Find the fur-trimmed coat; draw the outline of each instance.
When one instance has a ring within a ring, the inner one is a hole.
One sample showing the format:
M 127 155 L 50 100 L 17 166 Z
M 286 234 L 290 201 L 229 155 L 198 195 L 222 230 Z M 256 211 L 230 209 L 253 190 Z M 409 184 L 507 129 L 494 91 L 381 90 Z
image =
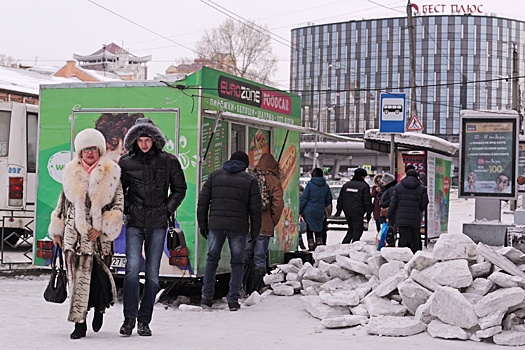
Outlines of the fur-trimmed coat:
M 62 237 L 63 247 L 65 252 L 71 302 L 71 307 L 68 320 L 74 322 L 83 322 L 86 317 L 92 268 L 94 262 L 93 255 L 97 255 L 97 261 L 102 261 L 104 256 L 109 256 L 112 252 L 112 241 L 122 232 L 124 199 L 120 178 L 120 167 L 114 162 L 105 156 L 101 156 L 97 165 L 89 175 L 83 167 L 80 157 L 76 157 L 65 166 L 63 176 L 63 188 L 64 196 L 60 196 L 56 209 L 52 213 L 49 234 L 52 238 L 58 236 Z M 92 228 L 102 231 L 100 238 L 100 249 L 97 241 L 88 241 L 88 232 Z M 114 302 L 116 293 L 112 276 L 108 268 L 102 263 L 104 270 L 109 277 Z M 62 215 L 58 215 L 63 205 L 64 211 Z

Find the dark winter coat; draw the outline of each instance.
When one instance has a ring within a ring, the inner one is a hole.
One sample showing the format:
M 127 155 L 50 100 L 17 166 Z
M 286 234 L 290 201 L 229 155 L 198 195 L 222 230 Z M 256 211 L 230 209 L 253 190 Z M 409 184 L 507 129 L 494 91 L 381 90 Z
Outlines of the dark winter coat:
M 300 198 L 300 204 L 299 213 L 305 220 L 309 229 L 314 232 L 321 232 L 323 228 L 323 221 L 325 214 L 325 207 L 331 204 L 332 198 L 331 190 L 324 177 L 313 177 L 308 183 Z
M 423 186 L 418 178 L 413 176 L 407 176 L 398 184 L 394 188 L 387 216 L 389 220 L 395 215 L 395 222 L 398 227 L 403 227 L 420 228 L 421 224 L 421 213 L 426 210 L 429 201 L 426 188 Z
M 259 171 L 264 174 L 265 179 L 269 192 L 269 196 L 270 206 L 265 209 L 262 213 L 262 225 L 260 234 L 264 236 L 273 236 L 275 227 L 279 222 L 284 207 L 283 192 L 279 175 L 279 165 L 271 155 L 265 152 L 261 157 L 257 165 L 254 170 Z
M 363 217 L 366 212 L 368 218 L 370 220 L 373 209 L 371 192 L 368 184 L 361 178 L 354 177 L 342 186 L 337 203 L 337 212 L 344 211 L 346 217 Z
M 244 162 L 236 160 L 229 160 L 223 164 L 223 168 L 216 170 L 210 174 L 203 187 L 199 196 L 197 210 L 197 217 L 199 228 L 207 230 L 224 230 L 235 231 L 244 234 L 251 233 L 252 236 L 256 236 L 260 233 L 261 227 L 261 217 L 262 205 L 259 187 L 256 178 L 245 171 L 247 166 Z
M 168 224 L 168 216 L 174 213 L 184 199 L 187 188 L 184 174 L 180 163 L 176 157 L 161 150 L 167 141 L 158 128 L 150 124 L 138 124 L 131 128 L 125 138 L 125 146 L 130 152 L 122 156 L 119 161 L 122 172 L 121 179 L 125 197 L 125 212 L 127 220 L 127 226 L 145 229 L 166 228 Z M 135 141 L 145 132 L 153 139 L 153 147 L 146 153 L 142 152 Z M 168 197 L 168 178 L 171 193 Z M 168 161 L 171 174 L 167 175 Z
M 384 186 L 383 187 L 381 194 L 381 200 L 380 207 L 383 208 L 388 208 L 390 205 L 392 195 L 395 187 L 397 183 L 395 180 Z M 395 221 L 395 216 L 394 214 L 390 220 L 391 224 L 395 224 L 396 220 Z M 383 216 L 381 216 L 385 218 L 387 217 Z

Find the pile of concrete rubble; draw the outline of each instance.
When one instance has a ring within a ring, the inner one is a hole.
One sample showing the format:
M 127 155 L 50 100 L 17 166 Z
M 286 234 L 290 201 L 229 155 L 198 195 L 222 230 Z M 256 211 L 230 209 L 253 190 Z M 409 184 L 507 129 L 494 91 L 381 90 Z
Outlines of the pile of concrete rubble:
M 281 265 L 264 279 L 276 295 L 287 296 L 302 293 L 302 303 L 308 313 L 321 320 L 323 327 L 338 328 L 362 325 L 369 334 L 387 336 L 410 336 L 426 331 L 433 337 L 479 341 L 492 341 L 497 344 L 510 346 L 525 345 L 525 254 L 512 247 L 492 248 L 482 243 L 476 244 L 466 235 L 449 233 L 441 235 L 431 252 L 419 251 L 414 255 L 408 248 L 385 247 L 378 252 L 374 246 L 363 242 L 318 247 L 313 254 L 315 266 L 293 258 L 289 263 Z

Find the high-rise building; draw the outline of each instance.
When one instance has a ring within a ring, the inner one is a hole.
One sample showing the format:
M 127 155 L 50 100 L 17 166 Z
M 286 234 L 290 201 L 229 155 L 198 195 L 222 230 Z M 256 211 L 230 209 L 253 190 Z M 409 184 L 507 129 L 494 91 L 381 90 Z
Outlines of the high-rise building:
M 370 19 L 318 25 L 312 25 L 292 30 L 291 75 L 291 91 L 301 95 L 303 112 L 302 122 L 304 126 L 317 128 L 318 124 L 321 131 L 361 136 L 365 130 L 379 127 L 379 115 L 380 93 L 385 92 L 405 92 L 407 97 L 407 108 L 410 104 L 409 38 L 406 17 Z M 454 142 L 458 141 L 461 109 L 488 110 L 507 110 L 512 108 L 512 85 L 510 77 L 513 69 L 513 50 L 518 50 L 518 77 L 525 76 L 525 21 L 497 17 L 493 15 L 417 15 L 413 17 L 415 53 L 416 97 L 417 115 L 424 127 L 425 132 Z

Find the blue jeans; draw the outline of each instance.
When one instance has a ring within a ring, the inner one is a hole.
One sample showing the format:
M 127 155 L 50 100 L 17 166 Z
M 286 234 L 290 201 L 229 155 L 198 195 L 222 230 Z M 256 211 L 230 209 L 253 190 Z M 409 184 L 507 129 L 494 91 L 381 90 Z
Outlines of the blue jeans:
M 166 230 L 165 228 L 160 228 L 145 230 L 135 227 L 126 227 L 126 256 L 127 260 L 124 281 L 123 303 L 124 307 L 124 317 L 129 318 L 137 318 L 139 322 L 151 323 L 153 309 L 158 288 L 160 263 L 163 252 Z M 139 282 L 139 277 L 142 261 L 142 250 L 144 242 L 145 260 L 145 283 L 143 291 L 142 299 L 140 302 L 139 293 L 140 289 Z
M 231 269 L 231 273 L 229 285 L 229 291 L 227 295 L 228 302 L 237 302 L 240 295 L 240 291 L 243 275 L 245 248 L 246 238 L 246 233 L 224 230 L 209 230 L 208 241 L 208 251 L 203 281 L 202 292 L 202 298 L 212 299 L 215 291 L 214 287 L 216 280 L 216 272 L 221 255 L 221 251 L 225 241 L 228 237 L 231 258 L 230 263 Z
M 256 241 L 254 243 L 249 235 L 248 235 L 246 239 L 246 243 L 245 256 L 246 260 L 254 260 L 255 267 L 262 267 L 266 269 L 266 263 L 267 253 L 269 242 L 271 237 L 267 236 L 259 235 Z

